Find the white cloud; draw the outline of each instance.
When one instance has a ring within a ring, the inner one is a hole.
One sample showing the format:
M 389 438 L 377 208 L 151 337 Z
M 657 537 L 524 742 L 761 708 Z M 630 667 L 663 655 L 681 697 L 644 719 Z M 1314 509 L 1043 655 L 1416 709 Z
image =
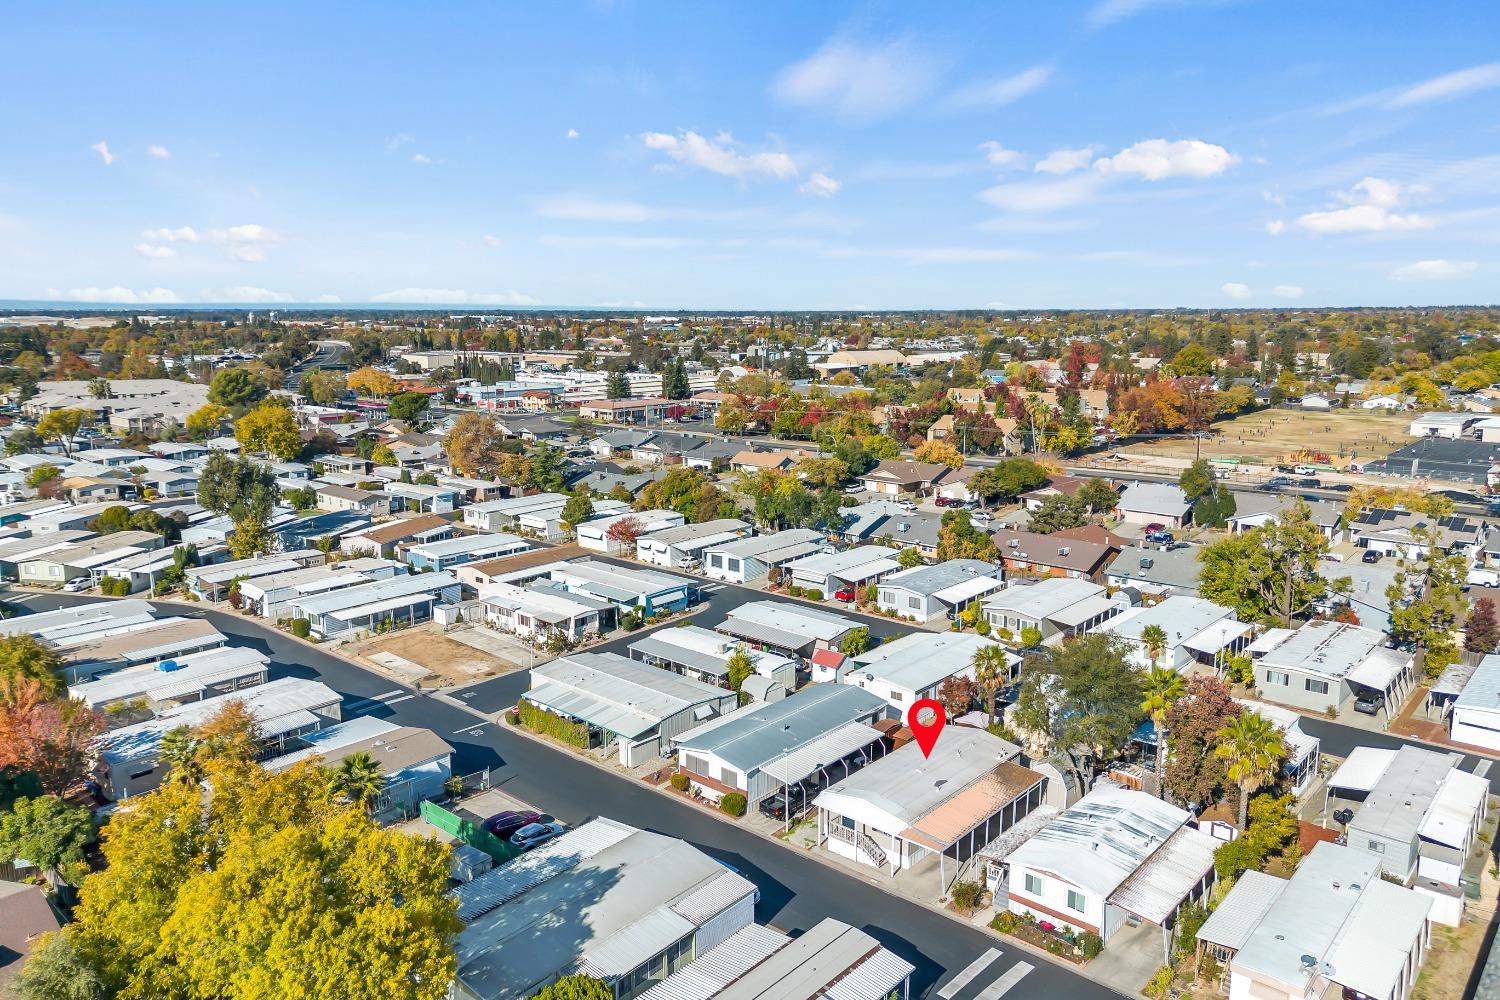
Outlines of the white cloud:
M 1252 293 L 1250 288 L 1246 284 L 1235 282 L 1228 282 L 1221 285 L 1220 291 L 1225 295 L 1231 298 L 1238 299 L 1246 299 L 1250 297 Z
M 235 244 L 230 246 L 228 253 L 231 259 L 240 262 L 253 263 L 263 262 L 266 258 L 266 253 L 262 247 L 252 244 Z
M 177 303 L 182 301 L 173 290 L 162 288 L 135 290 L 121 286 L 101 287 L 87 287 L 66 289 L 48 288 L 46 297 L 53 300 L 97 303 L 156 304 Z
M 514 290 L 500 293 L 472 293 L 458 289 L 425 288 L 407 287 L 371 296 L 371 302 L 391 302 L 407 304 L 464 305 L 533 305 L 538 301 Z
M 1272 236 L 1276 236 L 1281 234 L 1285 231 L 1286 224 L 1284 220 L 1269 220 L 1264 225 L 1265 231 Z
M 145 239 L 163 242 L 199 242 L 200 238 L 196 230 L 189 226 L 174 228 L 165 227 L 145 230 L 142 235 Z
M 951 110 L 962 110 L 999 107 L 1011 104 L 1045 85 L 1054 73 L 1051 66 L 1043 64 L 1031 67 L 1017 74 L 992 80 L 978 82 L 962 88 L 950 95 L 944 103 Z
M 676 162 L 732 177 L 767 176 L 783 180 L 795 177 L 798 171 L 794 159 L 784 152 L 767 152 L 745 153 L 738 150 L 731 135 L 725 131 L 710 139 L 690 130 L 675 135 L 658 132 L 644 133 L 641 137 L 647 148 L 662 152 Z
M 1094 145 L 1076 148 L 1062 148 L 1054 150 L 1040 160 L 1034 168 L 1036 172 L 1051 174 L 1064 174 L 1074 172 L 1088 166 L 1097 149 Z
M 503 246 L 503 241 L 499 238 L 489 234 L 483 236 L 483 240 L 486 245 L 493 248 L 497 248 Z
M 152 144 L 148 146 L 148 154 L 153 158 L 165 160 L 171 158 L 171 152 L 165 147 L 158 144 Z
M 1365 177 L 1349 191 L 1336 193 L 1337 200 L 1349 207 L 1306 213 L 1297 219 L 1298 226 L 1309 232 L 1320 235 L 1354 232 L 1398 232 L 1432 228 L 1433 221 L 1415 213 L 1402 214 L 1393 211 L 1405 198 L 1408 193 L 1425 191 L 1422 186 L 1404 186 L 1375 177 Z
M 1022 165 L 1024 158 L 1022 153 L 1007 148 L 997 141 L 987 141 L 980 144 L 979 148 L 985 152 L 986 161 L 993 166 L 1001 168 L 1014 168 Z
M 1429 281 L 1452 280 L 1469 276 L 1478 270 L 1479 264 L 1473 261 L 1452 261 L 1444 259 L 1430 259 L 1420 261 L 1394 269 L 1389 275 L 1390 279 L 1400 281 Z
M 1100 188 L 1102 178 L 1095 174 L 1085 174 L 1059 180 L 1033 181 L 1002 184 L 987 189 L 979 194 L 982 200 L 1001 209 L 1016 212 L 1046 212 L 1081 204 L 1092 200 Z
M 578 138 L 580 134 L 576 128 L 569 128 L 565 134 L 567 139 L 573 139 Z
M 428 165 L 434 161 L 425 153 L 418 152 L 413 154 L 411 157 L 411 162 L 418 164 Z
M 841 182 L 821 172 L 814 172 L 798 190 L 803 193 L 816 197 L 829 198 L 836 194 L 842 186 Z
M 200 297 L 206 301 L 232 303 L 276 303 L 292 301 L 292 296 L 282 293 L 255 286 L 232 286 L 224 288 L 204 291 Z
M 580 221 L 607 222 L 687 221 L 702 222 L 739 221 L 756 213 L 750 209 L 704 210 L 656 206 L 627 201 L 606 201 L 583 195 L 562 195 L 543 199 L 536 205 L 536 214 L 542 217 Z
M 1276 191 L 1268 190 L 1262 192 L 1262 199 L 1268 204 L 1283 208 L 1285 204 L 1285 196 Z
M 171 258 L 176 255 L 176 251 L 169 246 L 140 243 L 135 245 L 134 250 L 138 255 L 148 259 L 158 260 Z
M 326 293 L 315 297 L 312 301 L 318 303 L 330 304 L 331 303 L 339 303 L 342 301 L 339 296 Z
M 1396 92 L 1386 103 L 1386 107 L 1396 109 L 1449 100 L 1475 93 L 1500 87 L 1500 62 L 1476 66 L 1442 75 Z
M 772 85 L 773 96 L 788 104 L 820 110 L 849 120 L 868 121 L 885 117 L 916 103 L 930 92 L 939 70 L 935 58 L 905 39 L 866 45 L 834 38 L 809 57 L 780 71 Z
M 90 146 L 91 151 L 95 152 L 106 166 L 110 165 L 115 161 L 116 157 L 111 152 L 106 141 L 103 140 Z
M 411 134 L 405 133 L 400 133 L 394 136 L 388 137 L 384 140 L 384 147 L 387 152 L 394 152 L 398 150 L 403 146 L 415 142 L 414 138 Z
M 1293 285 L 1275 285 L 1272 290 L 1272 294 L 1278 298 L 1295 299 L 1302 297 L 1304 290 L 1302 287 Z
M 1239 158 L 1221 146 L 1197 140 L 1177 140 L 1154 139 L 1138 142 L 1113 156 L 1099 159 L 1094 164 L 1095 168 L 1103 172 L 1135 175 L 1151 181 L 1182 176 L 1202 179 L 1218 175 L 1239 162 Z

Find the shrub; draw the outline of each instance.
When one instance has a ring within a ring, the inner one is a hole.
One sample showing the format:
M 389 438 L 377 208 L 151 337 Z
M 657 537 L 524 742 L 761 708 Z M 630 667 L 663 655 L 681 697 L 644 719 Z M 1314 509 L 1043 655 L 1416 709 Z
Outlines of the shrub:
M 950 891 L 950 898 L 955 908 L 962 910 L 973 910 L 979 906 L 984 890 L 983 885 L 976 881 L 964 881 L 960 880 L 953 884 Z
M 990 926 L 1001 933 L 1008 934 L 1013 934 L 1021 924 L 1021 918 L 1009 910 L 999 912 L 992 921 Z
M 671 786 L 678 791 L 683 792 L 687 791 L 690 781 L 686 775 L 679 773 L 675 773 L 670 776 L 669 782 Z
M 1084 960 L 1091 960 L 1099 955 L 1103 948 L 1103 943 L 1099 935 L 1089 932 L 1081 933 L 1075 942 Z
M 738 792 L 732 792 L 724 795 L 720 801 L 719 808 L 726 814 L 737 818 L 745 815 L 748 805 L 746 796 Z
M 1142 990 L 1145 995 L 1153 1000 L 1164 1000 L 1169 994 L 1175 977 L 1173 968 L 1169 966 L 1163 966 L 1154 974 Z
M 1020 635 L 1020 639 L 1022 646 L 1035 646 L 1040 644 L 1042 637 L 1040 630 L 1034 627 L 1029 626 L 1022 629 Z
M 642 627 L 642 621 L 639 615 L 633 612 L 628 612 L 620 617 L 619 624 L 622 629 L 628 632 L 632 632 L 637 630 Z
M 304 618 L 294 618 L 291 623 L 291 631 L 294 636 L 305 639 L 309 637 L 311 629 L 309 620 Z
M 801 598 L 803 595 L 803 588 L 797 585 L 793 585 L 788 588 L 789 596 Z
M 815 588 L 811 588 L 804 591 L 804 597 L 814 601 L 822 601 L 824 598 L 824 593 L 819 589 Z
M 529 702 L 523 701 L 518 705 L 520 721 L 530 729 L 581 749 L 587 749 L 589 741 L 589 733 L 587 724 L 574 722 L 547 711 Z
M 990 623 L 984 619 L 979 619 L 975 625 L 976 632 L 981 636 L 989 636 L 991 629 Z

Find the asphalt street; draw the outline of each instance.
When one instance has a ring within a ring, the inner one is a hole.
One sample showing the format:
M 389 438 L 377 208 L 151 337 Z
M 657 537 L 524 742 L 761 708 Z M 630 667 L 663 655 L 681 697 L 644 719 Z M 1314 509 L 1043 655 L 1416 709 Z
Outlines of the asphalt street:
M 701 808 L 642 787 L 637 782 L 523 736 L 324 651 L 302 644 L 271 628 L 237 614 L 171 605 L 162 612 L 206 618 L 239 645 L 257 648 L 272 658 L 273 677 L 292 676 L 321 680 L 343 696 L 347 717 L 370 715 L 435 731 L 456 749 L 455 769 L 464 773 L 490 768 L 492 784 L 574 826 L 600 815 L 679 838 L 734 866 L 762 889 L 756 919 L 789 932 L 804 931 L 828 916 L 861 928 L 914 965 L 913 996 L 944 994 L 943 1000 L 997 1000 L 1001 996 L 1038 1000 L 1062 997 L 1098 1000 L 1120 996 L 1106 987 L 1009 944 L 705 812 Z M 38 611 L 98 599 L 82 595 L 13 594 L 10 602 Z M 955 990 L 945 985 L 977 962 L 975 974 Z M 505 680 L 524 685 L 524 673 Z

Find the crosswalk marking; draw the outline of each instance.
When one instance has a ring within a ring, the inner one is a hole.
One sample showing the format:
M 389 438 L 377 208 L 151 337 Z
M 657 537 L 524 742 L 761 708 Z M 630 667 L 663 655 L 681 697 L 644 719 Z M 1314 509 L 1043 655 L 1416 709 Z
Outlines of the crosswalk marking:
M 393 704 L 414 696 L 402 689 L 397 689 L 378 695 L 359 699 L 347 705 L 345 711 L 353 713 L 363 712 L 383 704 Z
M 946 984 L 936 995 L 943 1000 L 949 1000 L 968 985 L 982 973 L 984 969 L 1001 956 L 1000 949 L 990 948 Z
M 408 693 L 401 697 L 393 698 L 384 702 L 385 706 L 394 705 L 411 699 L 415 697 L 415 695 Z
M 978 996 L 977 1000 L 998 1000 L 1032 970 L 1033 966 L 1026 962 L 1020 961 Z

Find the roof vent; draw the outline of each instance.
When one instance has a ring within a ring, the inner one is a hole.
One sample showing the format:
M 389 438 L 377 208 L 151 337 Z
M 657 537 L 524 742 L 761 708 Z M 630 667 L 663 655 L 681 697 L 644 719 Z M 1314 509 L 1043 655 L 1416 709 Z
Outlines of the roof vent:
M 1006 542 L 1008 548 L 1018 548 L 1019 544 L 1019 539 L 1011 539 Z

